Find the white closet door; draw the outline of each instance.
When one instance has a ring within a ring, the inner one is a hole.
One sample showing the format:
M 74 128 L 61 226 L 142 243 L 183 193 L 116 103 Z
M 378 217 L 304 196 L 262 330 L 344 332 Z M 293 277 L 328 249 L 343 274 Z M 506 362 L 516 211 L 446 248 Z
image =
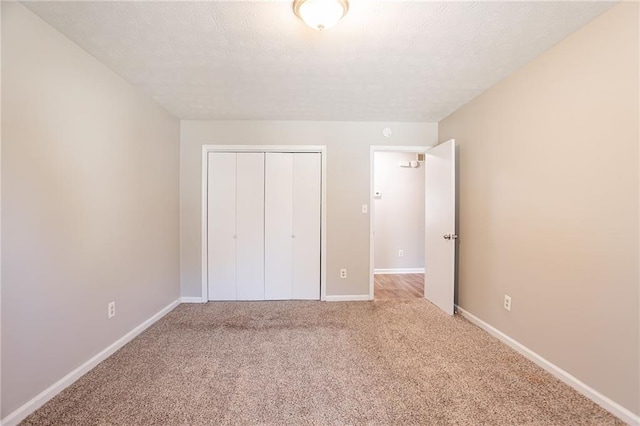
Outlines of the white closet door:
M 293 199 L 293 153 L 266 153 L 265 172 L 265 300 L 280 300 L 292 298 L 292 223 Z
M 264 153 L 238 153 L 236 171 L 236 201 L 237 289 L 237 300 L 264 300 Z
M 235 238 L 236 226 L 236 153 L 208 153 L 208 160 L 208 288 L 209 300 L 236 300 L 236 242 Z
M 293 157 L 293 290 L 293 299 L 303 299 L 320 300 L 320 250 L 321 244 L 320 240 L 321 230 L 321 153 L 295 153 Z

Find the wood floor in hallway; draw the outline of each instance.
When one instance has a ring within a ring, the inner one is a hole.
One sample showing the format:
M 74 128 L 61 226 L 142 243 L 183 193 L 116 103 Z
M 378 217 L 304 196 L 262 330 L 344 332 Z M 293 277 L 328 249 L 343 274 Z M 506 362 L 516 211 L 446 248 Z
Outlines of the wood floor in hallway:
M 424 274 L 379 274 L 374 276 L 374 299 L 409 299 L 422 298 L 424 295 Z

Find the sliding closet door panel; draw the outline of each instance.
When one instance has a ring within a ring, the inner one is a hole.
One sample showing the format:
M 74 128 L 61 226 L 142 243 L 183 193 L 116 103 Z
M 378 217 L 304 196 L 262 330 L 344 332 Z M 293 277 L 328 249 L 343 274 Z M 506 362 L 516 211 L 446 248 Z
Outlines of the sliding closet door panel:
M 293 155 L 293 232 L 294 236 L 293 243 L 293 299 L 305 299 L 320 300 L 320 292 L 321 202 L 321 153 L 298 153 Z
M 293 154 L 287 153 L 266 153 L 265 190 L 265 299 L 269 300 L 292 299 L 292 229 L 293 189 L 292 185 L 293 177 Z
M 264 153 L 237 153 L 236 175 L 237 183 L 236 189 L 237 279 L 237 300 L 264 300 Z
M 208 288 L 209 300 L 236 300 L 236 242 L 235 238 L 236 220 L 236 153 L 208 153 L 208 281 Z

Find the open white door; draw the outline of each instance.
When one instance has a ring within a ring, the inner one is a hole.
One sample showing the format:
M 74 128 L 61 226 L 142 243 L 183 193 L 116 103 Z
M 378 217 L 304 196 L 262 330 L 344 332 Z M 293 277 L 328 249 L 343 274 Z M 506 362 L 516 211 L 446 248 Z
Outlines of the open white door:
M 454 314 L 454 285 L 456 233 L 455 224 L 456 201 L 455 190 L 456 161 L 455 152 L 455 140 L 450 140 L 427 151 L 425 155 L 425 290 L 425 298 L 450 315 Z

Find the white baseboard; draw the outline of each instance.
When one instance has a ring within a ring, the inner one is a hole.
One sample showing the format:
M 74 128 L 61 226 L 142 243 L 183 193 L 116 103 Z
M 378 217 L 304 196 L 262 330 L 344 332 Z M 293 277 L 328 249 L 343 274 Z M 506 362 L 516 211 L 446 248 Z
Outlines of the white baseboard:
M 145 321 L 71 372 L 29 401 L 11 413 L 0 422 L 1 426 L 15 426 L 28 416 L 81 377 L 110 356 L 153 324 L 169 312 L 179 304 L 180 300 L 175 300 Z
M 205 303 L 208 301 L 207 300 L 200 297 L 181 297 L 180 299 L 180 303 Z
M 366 295 L 327 295 L 325 301 L 330 302 L 354 301 L 369 301 L 371 300 L 368 294 Z
M 374 269 L 374 273 L 375 275 L 380 274 L 420 274 L 425 273 L 425 269 L 423 268 L 392 268 L 390 269 Z
M 483 329 L 527 358 L 550 373 L 557 378 L 594 402 L 621 419 L 631 425 L 640 425 L 640 417 L 597 391 L 575 377 L 497 329 L 460 307 L 456 306 L 457 311 L 464 317 L 474 324 Z

